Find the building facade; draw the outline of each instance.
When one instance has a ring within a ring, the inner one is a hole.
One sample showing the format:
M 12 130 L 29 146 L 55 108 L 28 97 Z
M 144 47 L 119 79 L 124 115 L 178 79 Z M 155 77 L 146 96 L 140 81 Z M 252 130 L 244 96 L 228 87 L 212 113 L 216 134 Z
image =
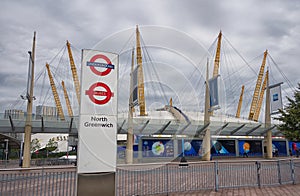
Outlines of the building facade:
M 42 116 L 45 119 L 57 119 L 58 116 L 56 107 L 50 106 L 39 105 L 37 106 L 36 107 L 36 119 L 41 119 Z

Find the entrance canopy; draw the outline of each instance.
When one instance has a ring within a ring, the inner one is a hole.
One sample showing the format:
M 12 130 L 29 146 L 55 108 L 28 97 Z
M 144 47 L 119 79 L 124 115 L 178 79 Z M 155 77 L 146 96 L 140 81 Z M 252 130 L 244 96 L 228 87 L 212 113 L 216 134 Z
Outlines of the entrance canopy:
M 212 136 L 265 136 L 268 130 L 272 130 L 272 136 L 280 137 L 283 136 L 279 130 L 272 124 L 270 128 L 266 128 L 265 124 L 263 123 L 251 121 L 245 119 L 241 119 L 230 116 L 215 116 L 211 117 L 211 122 L 208 124 L 204 124 L 204 118 L 203 114 L 199 113 L 189 114 L 189 120 L 183 119 L 180 120 L 176 119 L 166 111 L 156 111 L 143 117 L 137 116 L 133 118 L 133 126 L 134 134 L 139 135 L 185 135 L 197 137 L 201 137 L 205 134 L 205 130 L 209 128 Z M 123 134 L 127 133 L 128 127 L 128 122 L 127 115 L 119 115 L 118 122 L 118 133 Z
M 135 115 L 133 118 L 133 129 L 135 135 L 184 135 L 200 137 L 204 135 L 206 129 L 209 128 L 212 136 L 264 136 L 270 128 L 272 131 L 272 136 L 276 136 L 280 137 L 284 135 L 273 125 L 269 128 L 265 128 L 265 123 L 250 121 L 246 119 L 236 118 L 232 116 L 212 116 L 210 124 L 206 125 L 204 123 L 204 118 L 203 113 L 188 113 L 180 118 L 168 111 L 163 110 L 161 111 L 149 111 L 147 116 L 142 116 Z M 33 118 L 32 125 L 32 133 L 67 133 L 73 135 L 77 135 L 77 129 L 78 117 L 67 118 L 63 121 L 56 119 L 44 117 L 44 118 L 37 119 Z M 0 119 L 0 133 L 24 133 L 25 121 L 25 116 L 24 119 L 12 119 L 11 123 L 9 119 Z M 119 134 L 126 134 L 128 129 L 128 113 L 118 114 L 118 120 L 117 125 Z

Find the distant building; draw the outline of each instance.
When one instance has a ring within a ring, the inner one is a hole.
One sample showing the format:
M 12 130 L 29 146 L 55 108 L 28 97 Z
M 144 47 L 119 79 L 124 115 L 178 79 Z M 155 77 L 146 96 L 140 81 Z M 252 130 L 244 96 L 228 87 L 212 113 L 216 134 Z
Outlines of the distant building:
M 45 119 L 57 119 L 58 116 L 56 107 L 50 106 L 39 105 L 37 106 L 36 107 L 36 119 L 41 119 L 42 116 Z
M 23 119 L 24 117 L 24 111 L 15 109 L 7 109 L 9 110 L 5 110 L 4 117 L 6 119 L 10 118 L 9 117 L 10 115 L 12 119 Z

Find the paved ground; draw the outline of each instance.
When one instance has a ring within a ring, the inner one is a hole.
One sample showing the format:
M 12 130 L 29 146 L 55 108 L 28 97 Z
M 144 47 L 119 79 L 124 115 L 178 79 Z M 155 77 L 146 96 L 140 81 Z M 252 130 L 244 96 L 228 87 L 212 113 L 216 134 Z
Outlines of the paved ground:
M 262 196 L 260 195 L 267 196 L 286 196 L 284 195 L 291 196 L 299 196 L 300 194 L 300 184 L 296 184 L 298 185 L 288 185 L 274 186 L 258 188 L 259 187 L 245 188 L 225 189 L 221 189 L 217 192 L 210 190 L 201 191 L 184 193 L 176 193 L 168 194 L 168 196 L 222 196 L 220 195 L 229 196 Z

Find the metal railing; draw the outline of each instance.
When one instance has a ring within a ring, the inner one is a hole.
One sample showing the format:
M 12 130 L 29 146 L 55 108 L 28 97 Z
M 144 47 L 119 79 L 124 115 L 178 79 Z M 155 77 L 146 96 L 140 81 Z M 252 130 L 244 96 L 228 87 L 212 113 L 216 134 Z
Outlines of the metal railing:
M 62 165 L 76 165 L 76 160 L 67 159 L 51 158 L 43 158 L 39 159 L 31 159 L 30 162 L 31 167 L 47 166 Z M 20 160 L 16 159 L 12 160 L 0 160 L 0 169 L 7 168 L 16 168 L 21 167 L 20 162 Z
M 65 167 L 57 168 L 51 167 L 53 168 L 19 169 L 6 169 L 0 170 L 0 195 L 7 196 L 13 195 L 14 196 L 20 196 L 18 195 L 27 196 L 39 195 L 44 196 L 57 195 L 61 196 L 68 195 L 76 195 L 76 180 L 77 176 L 75 167 Z
M 116 173 L 116 193 L 121 196 L 167 194 L 167 193 L 184 192 L 203 190 L 213 190 L 218 191 L 218 189 L 244 187 L 259 187 L 286 184 L 296 184 L 300 183 L 300 159 L 259 160 L 244 160 L 239 159 L 234 161 L 189 162 L 187 164 L 173 163 L 154 163 L 146 164 L 118 165 Z M 50 167 L 23 169 L 0 169 L 0 195 L 76 195 L 76 183 L 77 175 L 75 166 L 54 167 Z
M 253 187 L 257 187 L 287 184 L 293 184 L 300 183 L 300 159 L 282 159 L 278 160 L 261 160 L 257 161 L 253 160 L 220 161 L 202 162 L 193 162 L 183 166 L 178 163 L 173 163 L 122 165 L 117 166 L 117 195 L 147 195 L 164 194 L 178 192 L 185 192 L 203 190 L 213 190 L 217 191 L 224 188 Z

